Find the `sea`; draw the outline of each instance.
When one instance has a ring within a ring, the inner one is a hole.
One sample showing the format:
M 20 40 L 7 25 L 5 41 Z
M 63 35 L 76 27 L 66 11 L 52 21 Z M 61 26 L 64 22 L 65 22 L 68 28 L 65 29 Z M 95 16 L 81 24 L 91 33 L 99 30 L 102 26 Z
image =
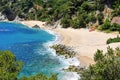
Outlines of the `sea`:
M 68 72 L 61 70 L 64 68 L 68 68 L 69 65 L 78 65 L 79 63 L 79 62 L 76 58 L 66 59 L 65 58 L 61 56 L 57 56 L 55 50 L 49 47 L 52 46 L 55 42 L 59 41 L 60 37 L 53 32 L 51 31 L 47 31 L 42 29 L 30 28 L 29 27 L 24 25 L 24 24 L 12 22 L 0 22 L 0 50 L 8 50 L 12 51 L 12 53 L 16 55 L 17 60 L 22 61 L 24 64 L 23 68 L 20 73 L 18 77 L 21 78 L 19 77 L 28 76 L 26 77 L 32 76 L 38 73 L 42 73 L 50 77 L 51 74 L 57 74 L 59 80 L 78 80 L 79 77 L 76 72 Z

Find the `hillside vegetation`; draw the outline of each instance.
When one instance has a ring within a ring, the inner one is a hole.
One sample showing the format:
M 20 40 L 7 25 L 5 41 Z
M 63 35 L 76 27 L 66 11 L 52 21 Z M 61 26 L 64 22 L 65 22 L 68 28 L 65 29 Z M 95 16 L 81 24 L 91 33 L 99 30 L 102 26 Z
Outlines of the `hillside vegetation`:
M 105 52 L 104 54 L 102 50 L 97 50 L 97 51 L 94 56 L 94 60 L 96 63 L 92 65 L 89 66 L 89 68 L 82 71 L 81 72 L 81 79 L 79 80 L 120 80 L 120 73 L 119 75 L 120 71 L 120 60 L 119 62 L 120 58 L 120 49 L 118 48 L 117 47 L 114 51 L 112 48 L 108 47 L 107 50 L 106 54 Z
M 9 20 L 14 20 L 16 16 L 17 16 L 22 19 L 27 20 L 37 20 L 48 21 L 48 23 L 52 23 L 57 21 L 60 20 L 62 25 L 66 28 L 68 27 L 79 28 L 89 26 L 96 26 L 100 25 L 104 23 L 105 19 L 109 19 L 110 20 L 115 16 L 120 16 L 120 1 L 118 0 L 0 0 L 0 10 L 2 13 L 2 14 L 6 15 Z M 105 9 L 110 9 L 110 13 L 105 12 L 104 13 Z M 109 15 L 106 15 L 107 14 Z
M 53 75 L 49 78 L 45 75 L 41 73 L 37 73 L 39 74 L 33 76 L 27 77 L 18 78 L 18 76 L 23 67 L 23 63 L 21 61 L 17 61 L 15 56 L 12 52 L 8 51 L 0 51 L 0 80 L 58 80 L 57 77 L 57 75 Z

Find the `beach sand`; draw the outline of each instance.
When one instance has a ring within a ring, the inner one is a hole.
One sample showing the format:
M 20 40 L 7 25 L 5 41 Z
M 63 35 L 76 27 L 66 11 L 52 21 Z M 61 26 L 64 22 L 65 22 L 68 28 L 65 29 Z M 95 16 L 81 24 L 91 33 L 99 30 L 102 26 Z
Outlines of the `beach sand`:
M 95 63 L 93 59 L 94 55 L 97 50 L 97 49 L 104 50 L 102 51 L 106 52 L 108 46 L 112 47 L 113 48 L 120 47 L 120 43 L 114 43 L 107 45 L 106 42 L 108 38 L 112 38 L 117 36 L 119 34 L 115 33 L 109 33 L 109 34 L 97 31 L 93 31 L 89 32 L 89 29 L 78 29 L 66 28 L 68 29 L 62 28 L 58 28 L 60 27 L 53 29 L 51 29 L 46 26 L 45 27 L 45 22 L 37 21 L 23 21 L 21 22 L 30 27 L 31 27 L 35 25 L 39 25 L 41 27 L 39 28 L 49 29 L 54 31 L 62 35 L 63 38 L 62 41 L 59 43 L 67 46 L 71 46 L 77 53 L 76 57 L 80 60 L 80 65 L 87 66 L 87 68 L 90 64 L 94 64 Z

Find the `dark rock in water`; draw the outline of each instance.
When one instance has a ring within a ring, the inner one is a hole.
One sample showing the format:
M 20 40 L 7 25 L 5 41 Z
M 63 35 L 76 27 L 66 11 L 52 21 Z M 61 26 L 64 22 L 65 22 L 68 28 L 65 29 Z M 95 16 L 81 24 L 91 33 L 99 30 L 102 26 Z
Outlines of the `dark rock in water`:
M 75 57 L 76 53 L 76 52 L 72 50 L 69 46 L 62 45 L 60 44 L 56 44 L 58 45 L 54 45 L 50 48 L 52 48 L 56 50 L 56 54 L 59 55 L 63 55 L 66 59 Z
M 6 16 L 9 21 L 13 21 L 16 17 L 16 14 L 8 8 L 7 8 L 3 10 L 2 13 L 3 14 Z
M 31 28 L 40 28 L 40 26 L 36 25 L 35 25 Z

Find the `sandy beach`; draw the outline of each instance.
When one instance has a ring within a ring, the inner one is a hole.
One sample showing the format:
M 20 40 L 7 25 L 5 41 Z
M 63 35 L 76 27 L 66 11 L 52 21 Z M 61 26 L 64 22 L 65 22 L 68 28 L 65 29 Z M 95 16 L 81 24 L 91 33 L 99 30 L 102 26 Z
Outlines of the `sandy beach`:
M 89 32 L 89 29 L 77 29 L 67 28 L 67 29 L 56 27 L 58 28 L 53 29 L 49 28 L 46 26 L 45 27 L 45 22 L 37 21 L 22 21 L 22 23 L 30 27 L 35 26 L 33 25 L 37 25 L 41 27 L 39 28 L 49 29 L 54 31 L 62 35 L 63 38 L 61 42 L 59 43 L 65 45 L 70 46 L 77 52 L 77 56 L 76 57 L 80 60 L 80 64 L 82 65 L 89 66 L 90 64 L 94 64 L 94 62 L 93 58 L 94 54 L 97 50 L 97 49 L 104 50 L 102 51 L 106 52 L 108 46 L 112 47 L 113 48 L 120 47 L 120 43 L 114 43 L 107 45 L 106 42 L 108 38 L 112 38 L 117 36 L 119 34 L 115 33 L 109 33 L 109 34 L 97 31 L 95 31 Z

